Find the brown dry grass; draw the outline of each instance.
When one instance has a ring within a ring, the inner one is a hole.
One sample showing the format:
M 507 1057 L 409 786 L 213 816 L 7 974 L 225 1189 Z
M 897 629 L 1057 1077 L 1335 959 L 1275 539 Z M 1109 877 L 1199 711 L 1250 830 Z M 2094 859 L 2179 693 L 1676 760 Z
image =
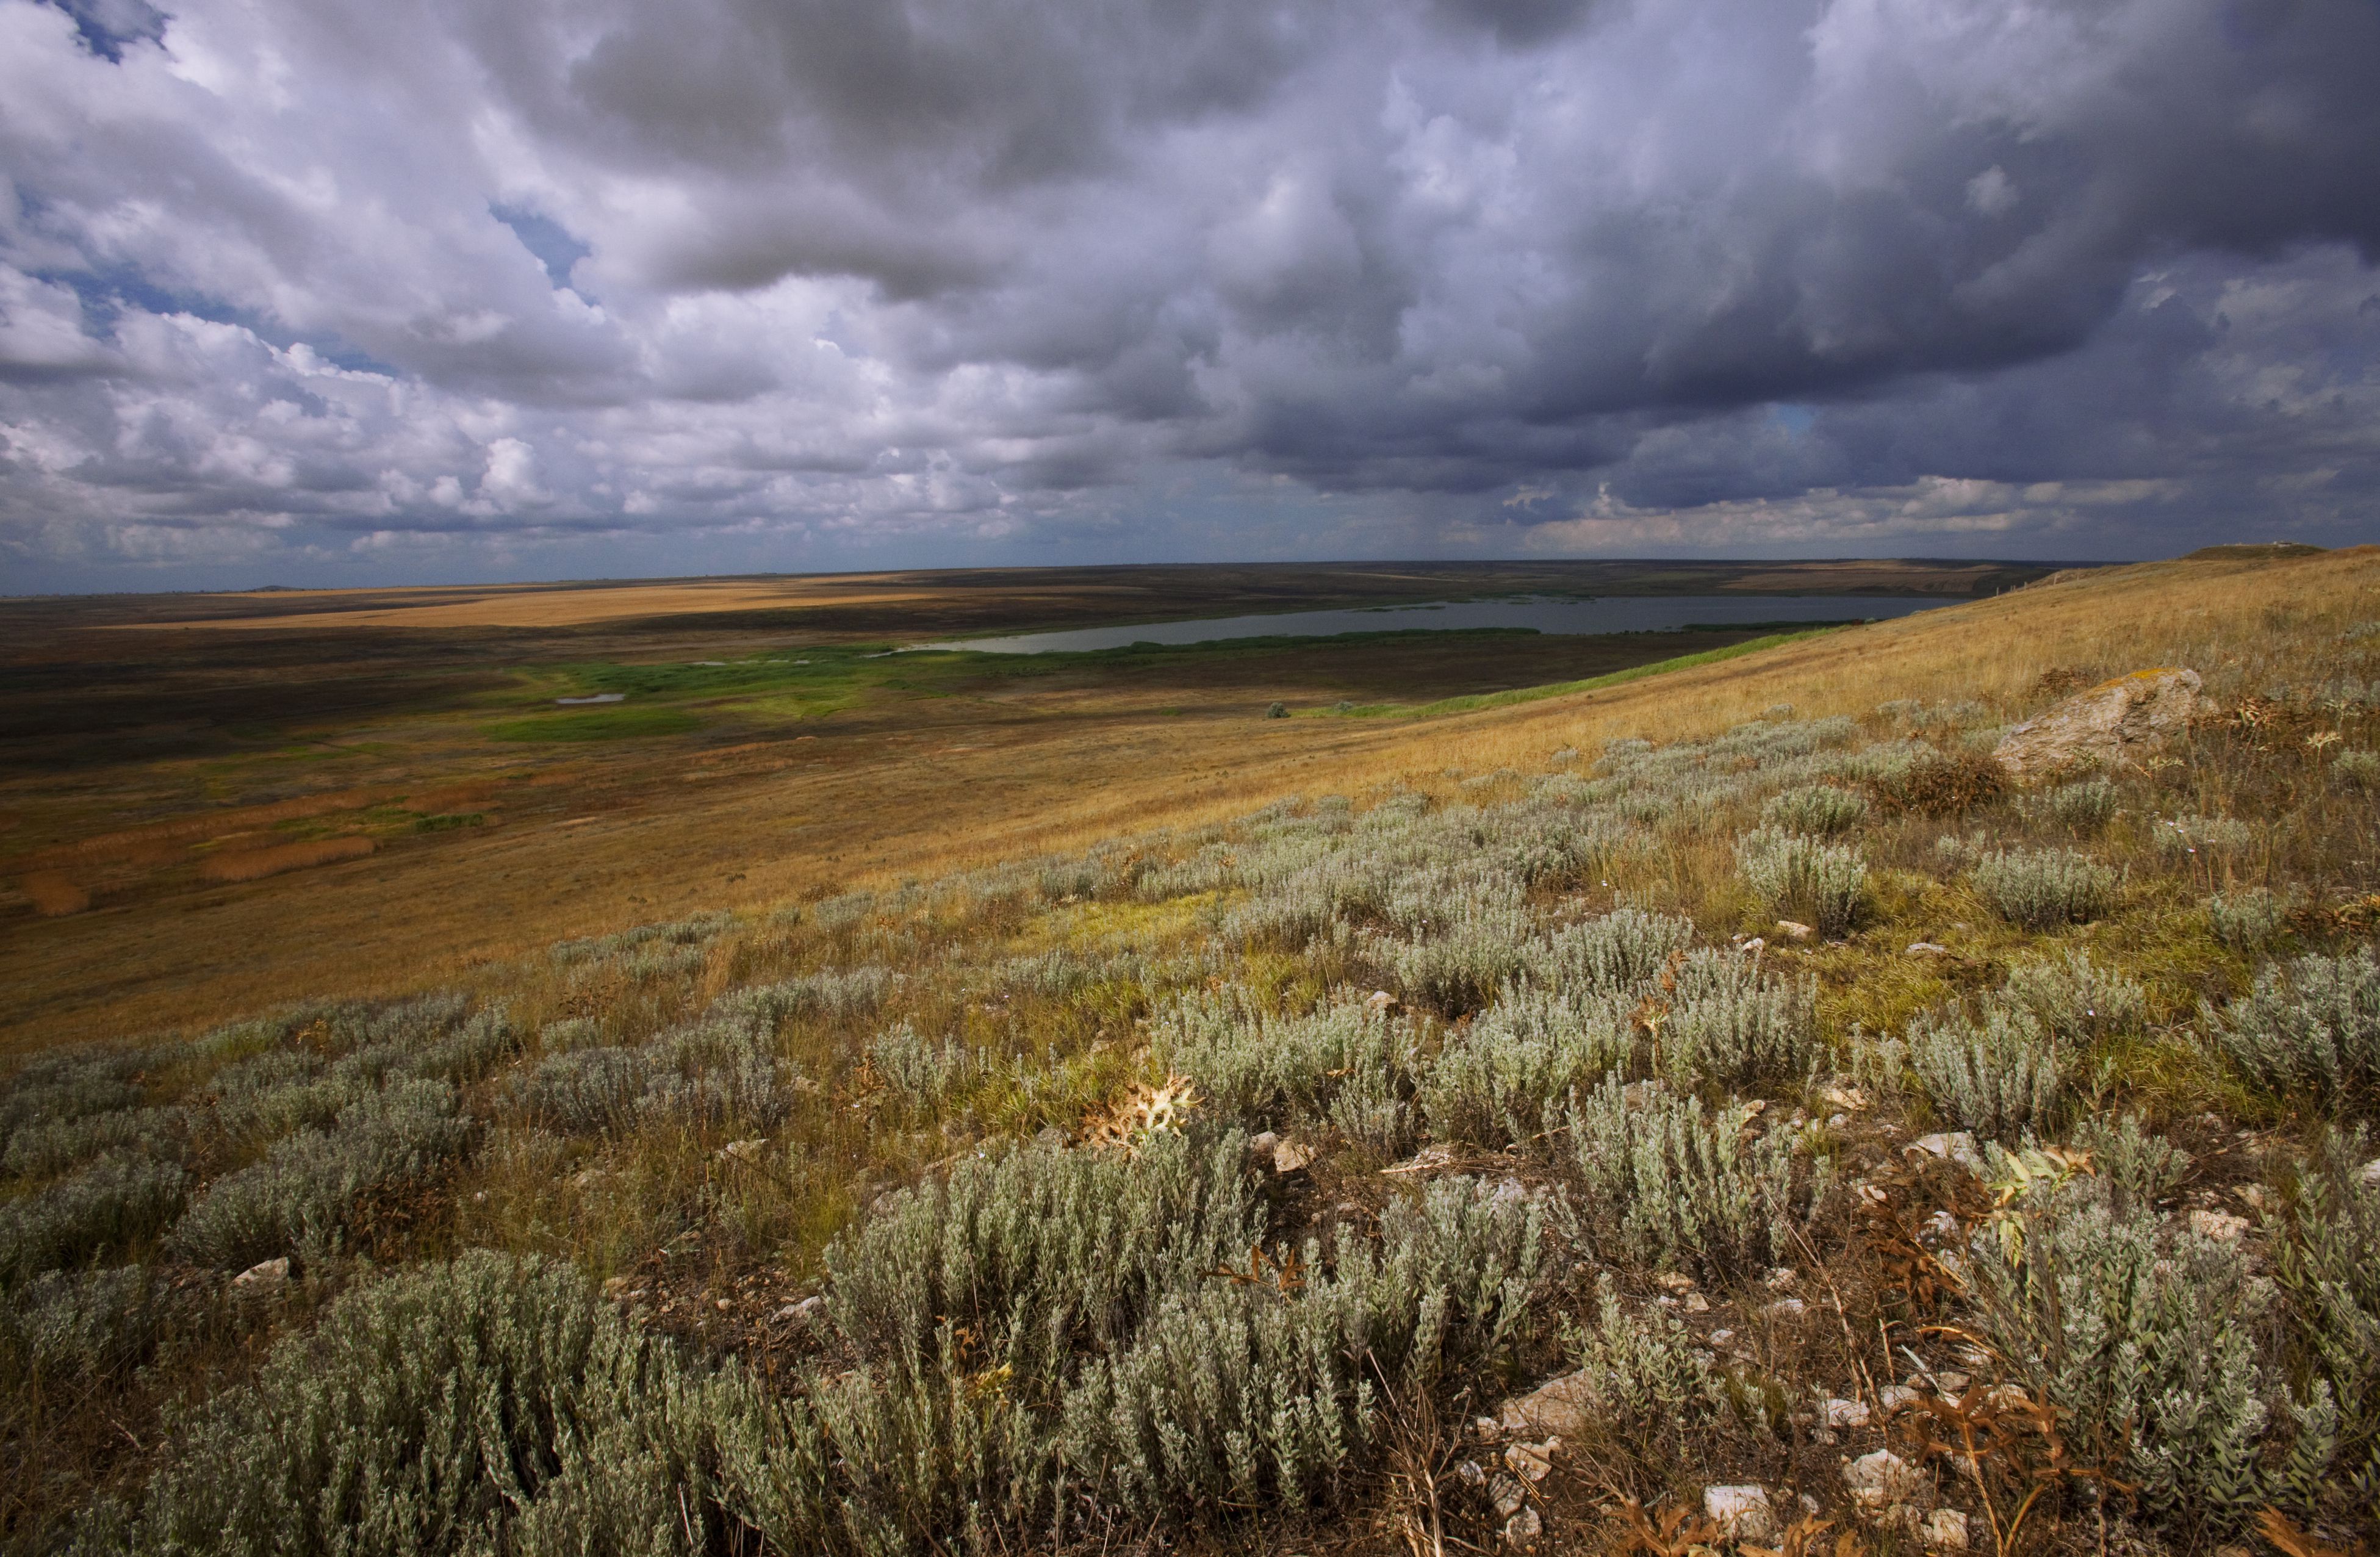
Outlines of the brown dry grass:
M 204 879 L 217 882 L 244 882 L 330 863 L 362 858 L 374 852 L 375 845 L 368 838 L 346 837 L 223 852 L 204 860 L 200 869 Z
M 1146 694 L 1122 675 L 1104 684 L 906 704 L 865 729 L 829 724 L 821 737 L 671 757 L 658 772 L 601 753 L 527 778 L 502 774 L 506 824 L 443 835 L 438 848 L 388 849 L 367 865 L 67 918 L 18 920 L 0 954 L 10 1048 L 219 1019 L 305 994 L 386 993 L 458 980 L 560 939 L 713 908 L 752 909 L 855 885 L 936 875 L 1017 856 L 1079 849 L 1107 838 L 1224 820 L 1290 794 L 1360 794 L 1400 783 L 1445 793 L 1450 771 L 1536 770 L 1560 747 L 1592 751 L 1619 736 L 1665 740 L 1709 735 L 1786 701 L 1803 718 L 1867 712 L 1888 699 L 1981 699 L 2015 708 L 2053 671 L 2097 678 L 2154 663 L 2194 664 L 2276 633 L 2332 632 L 2380 616 L 2380 547 L 2296 559 L 2154 564 L 2101 572 L 1595 692 L 1425 721 L 1258 718 L 1269 684 Z M 1726 870 L 1718 858 L 1674 861 L 1682 883 Z
M 55 870 L 35 870 L 21 877 L 19 887 L 38 913 L 45 917 L 56 917 L 77 913 L 91 906 L 91 894 L 62 872 Z

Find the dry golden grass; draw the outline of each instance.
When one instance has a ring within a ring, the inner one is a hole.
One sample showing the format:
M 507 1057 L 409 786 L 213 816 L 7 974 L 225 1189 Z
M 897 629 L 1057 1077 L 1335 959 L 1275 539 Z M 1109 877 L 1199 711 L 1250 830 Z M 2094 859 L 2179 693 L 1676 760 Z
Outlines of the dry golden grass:
M 574 626 L 646 617 L 915 602 L 930 598 L 925 591 L 857 592 L 848 586 L 865 579 L 809 578 L 759 584 L 729 580 L 591 589 L 459 593 L 451 590 L 422 590 L 420 602 L 344 610 L 286 611 L 286 605 L 300 599 L 310 603 L 355 593 L 382 601 L 395 591 L 281 591 L 252 597 L 273 611 L 193 620 L 175 625 L 192 628 L 307 630 L 366 627 L 443 628 Z
M 39 870 L 27 873 L 21 880 L 20 889 L 31 903 L 36 912 L 46 918 L 78 913 L 91 906 L 91 894 L 64 873 L 56 870 Z
M 2338 631 L 2380 616 L 2380 549 L 2365 547 L 2301 559 L 2153 564 L 2096 573 L 1597 691 L 1430 720 L 1257 717 L 1270 685 L 1138 695 L 1131 682 L 905 703 L 892 722 L 673 759 L 657 771 L 604 751 L 535 774 L 481 770 L 468 806 L 501 800 L 505 823 L 441 835 L 438 846 L 386 850 L 368 862 L 225 888 L 202 901 L 135 902 L 67 918 L 18 919 L 0 955 L 9 1048 L 221 1019 L 307 994 L 385 993 L 465 980 L 557 940 L 711 908 L 753 909 L 855 885 L 891 882 L 1235 816 L 1289 794 L 1364 794 L 1400 783 L 1444 794 L 1450 771 L 1536 770 L 1560 747 L 1592 751 L 1619 736 L 1663 740 L 1708 735 L 1786 701 L 1803 718 L 1867 712 L 1888 699 L 1983 699 L 2015 712 L 2048 671 L 2098 677 L 2160 663 L 2216 669 L 2207 657 Z M 1682 876 L 1698 877 L 1718 864 L 1680 860 Z
M 367 838 L 345 837 L 224 852 L 210 858 L 200 865 L 200 873 L 207 881 L 228 883 L 248 882 L 338 861 L 362 858 L 374 852 L 375 845 Z

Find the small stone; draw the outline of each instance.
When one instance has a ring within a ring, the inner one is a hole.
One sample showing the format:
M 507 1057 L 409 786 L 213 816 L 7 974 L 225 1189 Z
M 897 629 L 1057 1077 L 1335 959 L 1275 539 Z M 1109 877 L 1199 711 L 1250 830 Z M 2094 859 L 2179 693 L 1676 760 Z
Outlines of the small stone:
M 735 1306 L 732 1300 L 724 1297 L 714 1300 L 714 1308 L 720 1312 L 732 1312 Z
M 1268 1130 L 1252 1137 L 1247 1143 L 1251 1160 L 1269 1165 L 1281 1142 L 1281 1138 L 1277 1133 Z
M 1945 945 L 1928 941 L 1920 941 L 1912 943 L 1907 947 L 1905 955 L 1912 956 L 1933 956 L 1949 955 L 1949 949 Z
M 1394 995 L 1384 990 L 1376 990 L 1367 999 L 1366 1004 L 1371 1009 L 1384 1011 L 1394 1007 L 1400 1004 Z
M 1870 1419 L 1870 1408 L 1865 1402 L 1840 1398 L 1828 1398 L 1822 1404 L 1821 1409 L 1825 1426 L 1837 1429 L 1856 1429 L 1867 1427 Z
M 1823 1094 L 1823 1101 L 1834 1108 L 1853 1113 L 1864 1111 L 1869 1106 L 1869 1101 L 1862 1089 L 1854 1087 L 1829 1087 Z
M 1779 1318 L 1792 1318 L 1802 1316 L 1806 1310 L 1806 1304 L 1801 1298 L 1788 1297 L 1772 1302 L 1767 1306 L 1767 1310 L 1770 1315 Z
M 1847 1489 L 1854 1502 L 1869 1513 L 1878 1513 L 1896 1504 L 1909 1504 L 1922 1496 L 1925 1481 L 1917 1470 L 1888 1450 L 1879 1450 L 1846 1463 L 1841 1473 Z
M 1480 1416 L 1474 1419 L 1474 1430 L 1479 1438 L 1491 1440 L 1502 1432 L 1501 1425 L 1496 1417 L 1488 1416 Z
M 1894 1414 L 1919 1403 L 1921 1393 L 1915 1389 L 1900 1385 L 1886 1385 L 1878 1391 L 1879 1401 L 1887 1415 Z
M 1661 1285 L 1673 1293 L 1682 1293 L 1694 1288 L 1695 1283 L 1692 1278 L 1680 1272 L 1670 1271 L 1659 1274 L 1656 1279 Z
M 1967 1373 L 1952 1369 L 1937 1371 L 1932 1376 L 1933 1384 L 1938 1392 L 1946 1396 L 1962 1396 L 1972 1384 L 1972 1377 Z
M 1927 1220 L 1925 1230 L 1937 1238 L 1955 1239 L 1961 1232 L 1961 1227 L 1957 1215 L 1947 1210 L 1937 1210 Z
M 1559 1449 L 1560 1439 L 1554 1437 L 1538 1443 L 1514 1443 L 1506 1447 L 1503 1457 L 1507 1468 L 1528 1482 L 1541 1482 L 1549 1472 L 1551 1456 Z
M 291 1262 L 288 1257 L 280 1257 L 254 1264 L 232 1279 L 235 1287 L 252 1292 L 270 1292 L 285 1284 L 289 1278 Z
M 1955 1162 L 1973 1172 L 1981 1169 L 1981 1161 L 1972 1134 L 1964 1131 L 1930 1134 L 1912 1142 L 1911 1150 L 1921 1150 L 1930 1155 Z
M 1707 1487 L 1704 1496 L 1706 1515 L 1718 1525 L 1721 1539 L 1732 1541 L 1771 1542 L 1778 1537 L 1778 1522 L 1767 1489 L 1756 1484 Z
M 1763 1281 L 1769 1289 L 1777 1291 L 1791 1291 L 1799 1282 L 1799 1273 L 1794 1268 L 1780 1266 L 1769 1271 Z
M 2373 1186 L 2380 1186 L 2380 1158 L 2376 1158 L 2363 1164 L 2358 1175 L 2362 1184 Z
M 1576 1438 L 1593 1423 L 1599 1403 L 1591 1375 L 1583 1370 L 1553 1379 L 1527 1395 L 1506 1399 L 1500 1407 L 1498 1424 L 1505 1432 Z
M 1829 1116 L 1827 1122 L 1828 1129 L 1840 1130 L 1847 1127 L 1850 1122 L 1850 1116 L 1846 1113 L 1839 1112 Z
M 1273 1152 L 1273 1164 L 1276 1173 L 1283 1176 L 1304 1172 L 1315 1159 L 1313 1149 L 1285 1140 L 1279 1143 Z
M 606 1279 L 603 1283 L 601 1290 L 605 1296 L 616 1300 L 625 1296 L 631 1284 L 631 1278 L 625 1275 L 616 1275 Z
M 2262 1215 L 2270 1216 L 2279 1209 L 2279 1202 L 2276 1193 L 2265 1186 L 2252 1183 L 2236 1187 L 2234 1192 L 2238 1198 L 2252 1210 Z
M 1766 943 L 1765 938 L 1755 937 L 1740 943 L 1738 950 L 1747 954 L 1755 954 L 1765 949 Z
M 1703 1313 L 1710 1311 L 1710 1305 L 1706 1297 L 1699 1292 L 1688 1292 L 1682 1299 L 1683 1309 L 1689 1313 Z
M 1526 1505 L 1527 1497 L 1525 1486 L 1517 1478 L 1503 1471 L 1493 1472 L 1488 1485 L 1488 1495 L 1499 1516 L 1508 1518 Z
M 1542 1534 L 1542 1520 L 1535 1508 L 1524 1507 L 1506 1521 L 1502 1532 L 1502 1539 L 1508 1547 L 1523 1551 L 1534 1544 Z
M 1936 1509 L 1925 1518 L 1922 1527 L 1922 1535 L 1927 1546 L 1944 1551 L 1965 1551 L 1969 1546 L 1968 1516 L 1961 1511 L 1951 1509 Z
M 1476 1461 L 1465 1459 L 1457 1466 L 1457 1477 L 1467 1485 L 1476 1488 L 1484 1485 L 1487 1478 L 1486 1472 Z
M 730 1159 L 747 1163 L 758 1162 L 769 1142 L 764 1137 L 730 1142 L 719 1150 L 718 1155 L 723 1159 Z
M 1814 926 L 1788 919 L 1779 919 L 1775 927 L 1778 931 L 1795 941 L 1807 941 L 1816 934 Z
M 2238 1241 L 2248 1230 L 2249 1224 L 2245 1218 L 2219 1210 L 2198 1209 L 2190 1211 L 2189 1221 L 2192 1231 L 2199 1235 L 2219 1242 Z
M 1712 1332 L 1708 1338 L 1713 1345 L 1725 1345 L 1733 1341 L 1736 1333 L 1732 1328 L 1722 1328 Z
M 1821 1428 L 1813 1429 L 1812 1436 L 1814 1441 L 1823 1446 L 1835 1446 L 1840 1441 L 1839 1436 L 1834 1430 Z

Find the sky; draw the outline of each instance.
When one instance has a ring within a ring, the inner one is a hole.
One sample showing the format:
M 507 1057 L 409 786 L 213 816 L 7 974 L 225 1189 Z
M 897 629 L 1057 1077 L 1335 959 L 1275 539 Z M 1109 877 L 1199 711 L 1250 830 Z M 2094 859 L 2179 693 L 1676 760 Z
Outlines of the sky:
M 2380 540 L 2380 0 L 504 0 L 0 1 L 0 592 L 429 582 L 1006 564 L 1380 557 L 1945 555 L 2093 559 L 2168 555 L 2220 540 Z

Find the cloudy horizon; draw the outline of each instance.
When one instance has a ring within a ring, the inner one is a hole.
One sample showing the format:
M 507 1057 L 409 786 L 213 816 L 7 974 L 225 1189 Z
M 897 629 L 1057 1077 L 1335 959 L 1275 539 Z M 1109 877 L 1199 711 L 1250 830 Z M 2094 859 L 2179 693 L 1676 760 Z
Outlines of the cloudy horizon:
M 2380 4 L 2359 0 L 1406 0 L 1388 4 L 1006 0 L 535 0 L 501 7 L 279 0 L 1 0 L 0 592 L 495 579 L 1000 564 L 1391 557 L 1934 555 L 2119 560 L 2231 540 L 2380 541 Z

